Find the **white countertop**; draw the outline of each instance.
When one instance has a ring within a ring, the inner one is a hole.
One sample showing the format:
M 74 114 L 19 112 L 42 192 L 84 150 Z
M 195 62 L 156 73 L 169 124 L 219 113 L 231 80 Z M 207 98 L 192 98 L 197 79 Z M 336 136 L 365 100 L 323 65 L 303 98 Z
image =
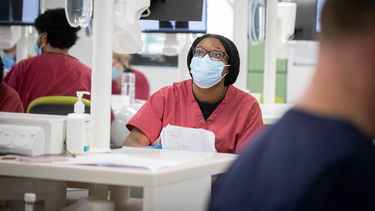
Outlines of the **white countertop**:
M 23 162 L 12 160 L 0 160 L 0 175 L 7 176 L 23 177 L 58 180 L 116 185 L 142 186 L 145 187 L 162 185 L 181 181 L 205 175 L 212 175 L 222 173 L 225 171 L 232 161 L 238 156 L 233 154 L 219 153 L 191 152 L 184 151 L 164 150 L 137 148 L 128 147 L 112 151 L 112 153 L 124 153 L 134 158 L 142 158 L 164 161 L 179 161 L 178 165 L 153 171 L 143 169 L 120 167 L 93 166 L 77 165 L 63 165 L 56 163 L 37 163 Z

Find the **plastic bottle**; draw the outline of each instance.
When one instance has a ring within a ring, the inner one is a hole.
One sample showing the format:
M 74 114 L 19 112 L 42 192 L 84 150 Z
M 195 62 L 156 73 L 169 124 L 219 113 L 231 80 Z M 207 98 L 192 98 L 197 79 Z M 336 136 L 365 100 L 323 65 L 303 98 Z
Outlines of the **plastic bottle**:
M 131 107 L 135 100 L 135 74 L 131 72 L 126 72 L 122 74 L 122 80 L 121 91 L 121 95 L 126 96 L 127 98 L 127 105 L 125 106 Z
M 91 116 L 84 112 L 85 107 L 82 101 L 83 94 L 90 94 L 89 92 L 81 91 L 77 91 L 77 97 L 78 99 L 74 106 L 74 113 L 68 114 L 67 123 L 67 138 L 66 143 L 68 152 L 74 154 L 81 154 L 89 151 L 89 146 L 91 139 Z

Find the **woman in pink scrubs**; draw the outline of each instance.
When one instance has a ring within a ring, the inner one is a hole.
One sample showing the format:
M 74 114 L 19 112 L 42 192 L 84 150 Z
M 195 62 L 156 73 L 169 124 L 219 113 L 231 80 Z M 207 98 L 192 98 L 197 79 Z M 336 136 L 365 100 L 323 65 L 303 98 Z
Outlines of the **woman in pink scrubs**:
M 262 117 L 259 105 L 255 98 L 249 94 L 240 90 L 232 85 L 236 80 L 239 73 L 239 68 L 240 62 L 238 50 L 232 41 L 222 36 L 213 34 L 206 34 L 196 39 L 193 43 L 188 54 L 187 62 L 189 71 L 192 79 L 174 83 L 173 85 L 165 87 L 155 93 L 126 125 L 131 132 L 124 142 L 124 146 L 131 146 L 142 147 L 152 145 L 159 136 L 162 129 L 168 124 L 172 125 L 195 128 L 202 128 L 211 131 L 215 134 L 215 147 L 218 152 L 233 153 L 238 153 L 243 146 L 250 141 L 255 132 L 263 128 L 263 124 Z

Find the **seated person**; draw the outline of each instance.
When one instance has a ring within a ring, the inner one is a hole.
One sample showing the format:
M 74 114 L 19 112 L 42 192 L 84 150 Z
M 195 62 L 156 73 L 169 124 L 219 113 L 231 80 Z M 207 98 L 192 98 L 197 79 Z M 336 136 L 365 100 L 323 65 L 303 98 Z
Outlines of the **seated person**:
M 148 82 L 147 79 L 143 73 L 139 71 L 132 68 L 129 63 L 130 57 L 130 55 L 126 54 L 121 54 L 113 53 L 113 61 L 112 66 L 113 64 L 112 73 L 112 94 L 121 94 L 122 77 L 122 73 L 127 72 L 131 72 L 135 74 L 135 99 L 139 99 L 146 100 L 149 98 L 150 92 L 150 87 Z
M 7 74 L 11 69 L 14 65 L 16 60 L 16 51 L 17 49 L 15 44 L 14 46 L 8 49 L 2 49 L 1 56 L 1 57 L 3 61 L 3 69 L 4 67 L 3 73 L 4 71 L 3 76 L 6 76 Z
M 75 58 L 69 55 L 69 50 L 75 43 L 77 39 L 77 33 L 80 28 L 74 28 L 69 25 L 66 18 L 64 8 L 48 10 L 39 16 L 35 21 L 34 25 L 39 35 L 35 45 L 35 50 L 38 55 L 34 57 L 24 60 L 16 64 L 4 79 L 6 83 L 18 92 L 25 111 L 30 102 L 35 99 L 42 96 L 76 96 L 76 91 L 90 91 L 91 87 L 91 69 L 80 62 Z
M 3 63 L 1 57 L 0 58 L 0 112 L 20 112 L 20 113 L 24 112 L 23 108 L 22 103 L 16 91 L 3 82 L 3 72 L 4 68 L 3 67 Z
M 188 54 L 187 60 L 188 68 L 193 79 L 180 82 L 174 84 L 163 88 L 154 94 L 127 124 L 128 128 L 131 132 L 124 142 L 124 146 L 136 146 L 141 147 L 152 145 L 159 136 L 162 129 L 169 124 L 179 126 L 194 128 L 202 128 L 211 131 L 215 134 L 215 147 L 218 152 L 233 153 L 237 152 L 250 140 L 249 137 L 258 130 L 263 128 L 263 124 L 261 112 L 259 105 L 255 98 L 233 86 L 239 73 L 239 66 L 240 62 L 238 50 L 232 41 L 220 35 L 206 34 L 196 39 L 193 43 Z

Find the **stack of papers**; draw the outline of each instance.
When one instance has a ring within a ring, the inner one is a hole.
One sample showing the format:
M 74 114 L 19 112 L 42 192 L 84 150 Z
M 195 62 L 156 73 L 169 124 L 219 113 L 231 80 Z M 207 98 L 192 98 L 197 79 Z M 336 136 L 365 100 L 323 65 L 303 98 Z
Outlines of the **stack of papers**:
M 165 149 L 181 150 L 190 151 L 212 152 L 216 152 L 215 143 L 215 135 L 213 132 L 200 128 L 190 128 L 170 125 L 166 125 L 161 132 L 160 137 L 161 135 L 162 148 Z
M 77 157 L 71 158 L 65 162 L 56 162 L 56 164 L 69 165 L 77 165 L 100 166 L 113 167 L 128 168 L 143 169 L 153 171 L 176 166 L 181 165 L 181 162 L 174 161 L 170 160 L 158 160 L 143 158 L 132 157 L 126 154 L 114 153 L 109 154 L 99 154 L 81 155 Z

